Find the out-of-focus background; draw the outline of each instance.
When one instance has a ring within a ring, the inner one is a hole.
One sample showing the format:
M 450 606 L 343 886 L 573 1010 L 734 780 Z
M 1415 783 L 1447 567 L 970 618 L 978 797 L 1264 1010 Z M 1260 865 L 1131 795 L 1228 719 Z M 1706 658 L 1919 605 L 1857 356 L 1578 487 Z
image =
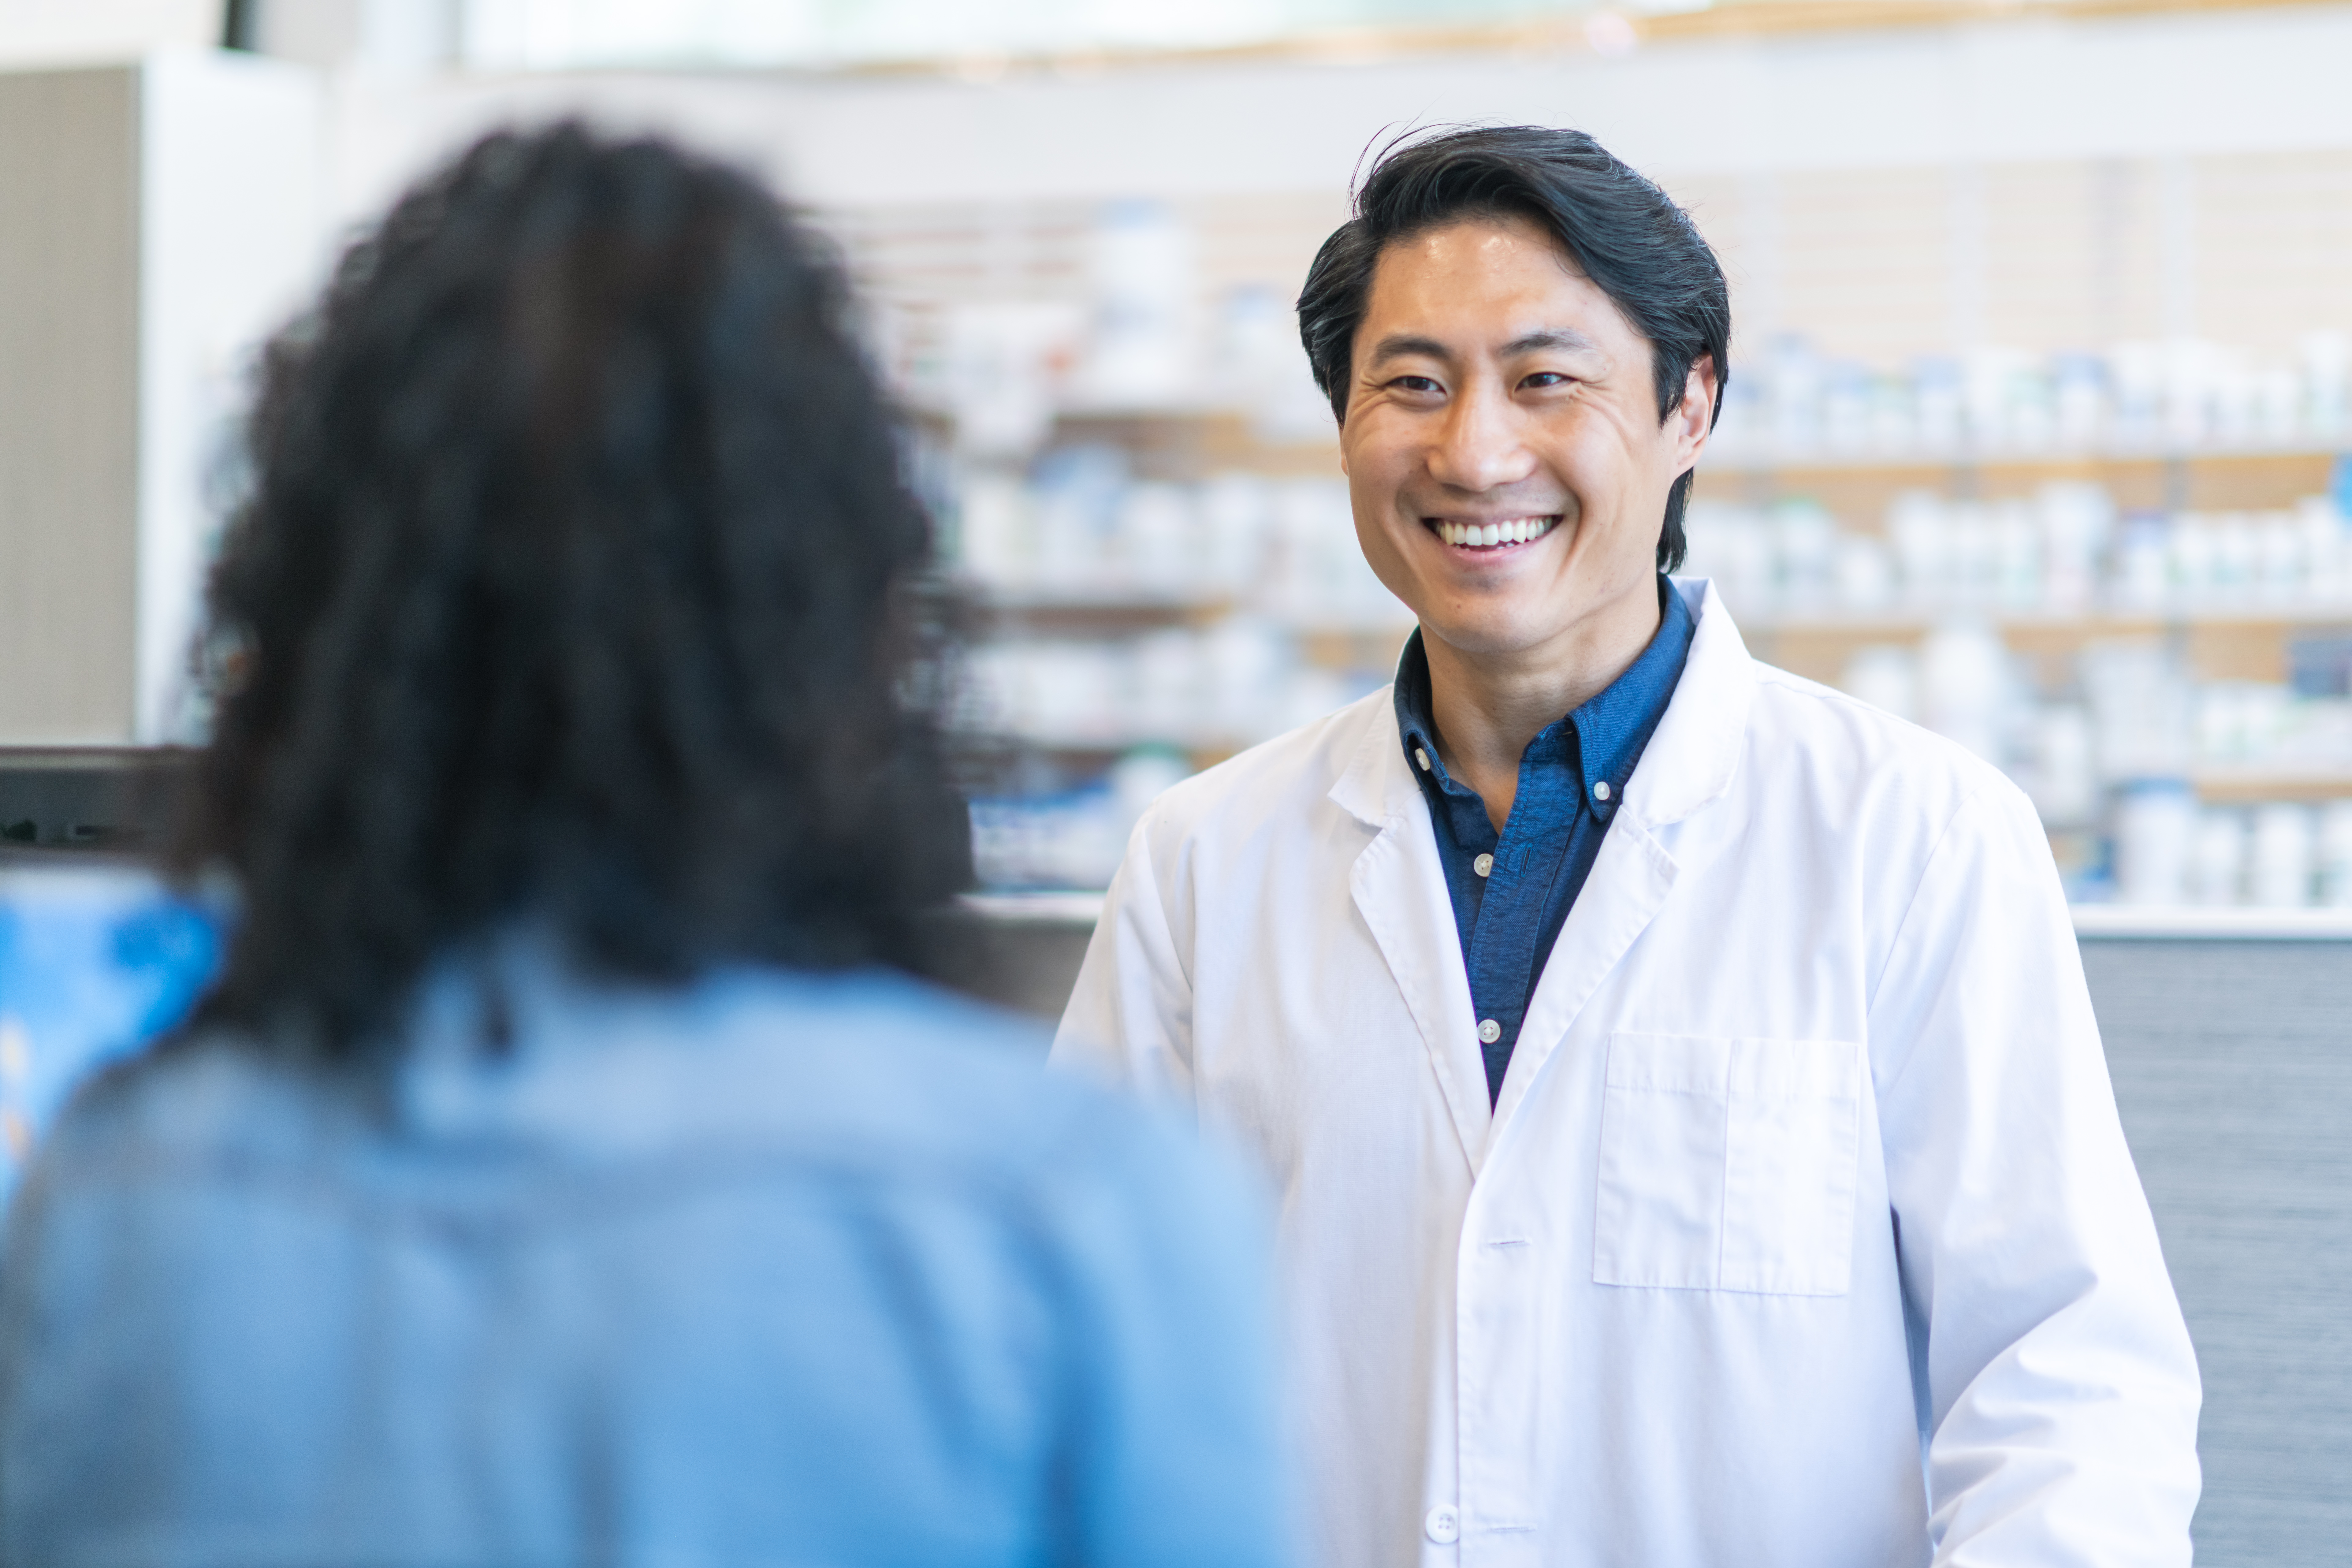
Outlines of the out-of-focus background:
M 1204 0 L 1192 5 L 768 0 L 0 0 L 0 744 L 158 742 L 202 733 L 183 675 L 196 581 L 234 473 L 225 444 L 256 342 L 315 283 L 338 241 L 420 170 L 490 124 L 569 113 L 677 132 L 771 173 L 841 243 L 865 291 L 873 347 L 920 421 L 916 465 L 939 510 L 950 563 L 988 609 L 961 718 L 981 760 L 975 821 L 983 880 L 998 889 L 1100 889 L 1142 804 L 1168 782 L 1381 685 L 1408 624 L 1354 550 L 1328 416 L 1306 377 L 1288 303 L 1369 149 L 1414 126 L 1528 119 L 1591 129 L 1682 198 L 1722 252 L 1735 289 L 1735 371 L 1691 521 L 1691 572 L 1716 579 L 1760 656 L 1918 720 L 1996 760 L 2033 794 L 2074 899 L 2087 905 L 2352 909 L 2352 482 L 2338 456 L 2352 437 L 2352 8 L 2099 0 L 1995 5 L 1901 0 L 1587 9 L 1538 0 Z
M 866 338 L 914 416 L 908 464 L 939 512 L 948 566 L 981 608 L 957 724 L 971 752 L 982 899 L 960 942 L 970 983 L 1053 1013 L 1136 815 L 1174 780 L 1383 685 L 1409 622 L 1358 556 L 1328 412 L 1309 384 L 1289 304 L 1367 156 L 1395 134 L 1453 122 L 1546 121 L 1590 130 L 1687 204 L 1727 266 L 1737 321 L 1728 404 L 1691 510 L 1692 574 L 1713 577 L 1759 656 L 1937 729 L 2008 769 L 2039 805 L 2073 900 L 2119 1091 L 2211 1386 L 2200 1555 L 2216 1563 L 2340 1563 L 2352 1550 L 2352 5 L 2131 0 L 1802 0 L 1588 6 L 1532 0 L 0 0 L 0 1130 L 8 1170 L 71 1075 L 176 1017 L 215 956 L 204 920 L 145 894 L 121 858 L 152 835 L 173 746 L 202 739 L 205 713 L 185 676 L 203 569 L 240 480 L 231 443 L 257 346 L 316 288 L 340 245 L 414 176 L 492 125 L 569 115 L 673 132 L 766 173 L 838 243 L 861 289 Z M 88 969 L 111 1000 L 58 1007 L 59 976 Z

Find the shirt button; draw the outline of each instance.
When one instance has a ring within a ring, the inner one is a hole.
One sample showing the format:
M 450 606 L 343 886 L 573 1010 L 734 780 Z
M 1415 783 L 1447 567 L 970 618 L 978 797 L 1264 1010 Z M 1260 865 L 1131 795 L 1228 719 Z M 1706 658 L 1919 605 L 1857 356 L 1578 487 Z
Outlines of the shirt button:
M 1596 799 L 1604 802 L 1608 801 L 1612 795 L 1611 785 L 1605 780 L 1595 783 L 1592 787 L 1592 794 Z
M 1431 1542 L 1442 1545 L 1454 1543 L 1459 1538 L 1459 1521 L 1457 1511 L 1453 1507 L 1442 1505 L 1431 1510 L 1425 1517 L 1424 1525 L 1425 1533 Z
M 1415 761 L 1422 771 L 1428 772 L 1432 765 L 1424 749 L 1416 747 L 1413 753 Z
M 1499 1023 L 1493 1018 L 1480 1020 L 1477 1028 L 1478 1038 L 1484 1043 L 1492 1044 L 1497 1041 L 1502 1031 Z
M 1473 864 L 1475 874 L 1483 879 L 1490 875 L 1494 863 L 1494 855 L 1482 853 L 1475 858 Z

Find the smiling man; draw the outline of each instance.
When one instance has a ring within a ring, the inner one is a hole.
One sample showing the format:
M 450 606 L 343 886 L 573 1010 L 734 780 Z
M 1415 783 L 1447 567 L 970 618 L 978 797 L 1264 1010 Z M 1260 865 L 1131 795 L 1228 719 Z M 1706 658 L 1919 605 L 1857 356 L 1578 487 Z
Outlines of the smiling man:
M 1730 319 L 1722 271 L 1693 225 L 1660 191 L 1579 132 L 1526 128 L 1450 132 L 1390 153 L 1318 258 L 1299 303 L 1303 341 L 1337 416 L 1362 551 L 1418 620 L 1391 689 L 1211 770 L 1162 797 L 1136 829 L 1055 1047 L 1181 1102 L 1256 1153 L 1280 1194 L 1293 1361 L 1324 1561 L 1331 1564 L 1805 1568 L 2186 1563 L 2198 1483 L 2195 1363 L 2118 1121 L 2057 875 L 2030 805 L 1998 772 L 1928 733 L 1752 660 L 1707 584 L 1677 581 L 1684 508 L 1726 377 Z

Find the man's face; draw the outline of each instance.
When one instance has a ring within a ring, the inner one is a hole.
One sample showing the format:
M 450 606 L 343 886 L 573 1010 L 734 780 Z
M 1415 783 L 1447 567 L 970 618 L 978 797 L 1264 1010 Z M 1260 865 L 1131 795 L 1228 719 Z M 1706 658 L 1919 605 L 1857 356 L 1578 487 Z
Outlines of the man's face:
M 1671 483 L 1694 462 L 1705 440 L 1716 379 L 1711 365 L 1694 370 L 1683 405 L 1661 426 L 1649 343 L 1549 237 L 1529 222 L 1469 219 L 1393 244 L 1379 259 L 1355 344 L 1340 446 L 1361 549 L 1380 579 L 1414 611 L 1426 632 L 1474 658 L 1573 653 L 1633 616 L 1654 626 L 1654 559 Z

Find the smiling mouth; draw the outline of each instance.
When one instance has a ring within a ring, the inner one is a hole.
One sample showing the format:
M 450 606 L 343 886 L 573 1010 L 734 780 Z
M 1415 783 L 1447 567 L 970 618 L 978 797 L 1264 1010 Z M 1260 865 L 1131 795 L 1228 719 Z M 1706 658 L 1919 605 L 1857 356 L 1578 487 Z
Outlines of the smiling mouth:
M 1559 514 L 1501 519 L 1475 522 L 1439 518 L 1423 518 L 1423 523 L 1447 545 L 1479 551 L 1497 551 L 1539 540 L 1554 530 L 1559 520 Z

